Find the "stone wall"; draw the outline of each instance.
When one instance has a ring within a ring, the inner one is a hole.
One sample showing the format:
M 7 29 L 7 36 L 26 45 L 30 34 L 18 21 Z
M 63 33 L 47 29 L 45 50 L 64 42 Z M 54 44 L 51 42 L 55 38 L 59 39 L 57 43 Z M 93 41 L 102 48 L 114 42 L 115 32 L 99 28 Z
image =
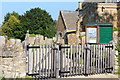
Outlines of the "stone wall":
M 9 39 L 8 41 L 7 37 L 3 36 L 0 36 L 0 77 L 11 78 L 22 78 L 26 76 L 26 58 L 25 47 L 27 44 L 36 45 L 52 45 L 56 39 L 55 37 L 51 38 L 44 37 L 41 35 L 37 35 L 34 37 L 29 37 L 29 34 L 27 34 L 25 39 L 26 40 L 22 42 L 20 39 Z
M 48 38 L 41 35 L 37 35 L 33 37 L 28 36 L 31 34 L 27 34 L 25 40 L 26 42 L 27 40 L 27 44 L 36 45 L 52 45 L 56 40 L 56 38 L 55 37 L 51 38 Z
M 79 44 L 80 42 L 80 41 L 76 34 L 74 33 L 69 34 L 67 35 L 68 39 L 68 44 L 71 45 Z
M 25 77 L 26 75 L 26 54 L 24 52 L 23 46 L 21 40 L 17 39 L 12 39 L 8 40 L 7 37 L 1 36 L 0 37 L 0 77 L 10 78 Z

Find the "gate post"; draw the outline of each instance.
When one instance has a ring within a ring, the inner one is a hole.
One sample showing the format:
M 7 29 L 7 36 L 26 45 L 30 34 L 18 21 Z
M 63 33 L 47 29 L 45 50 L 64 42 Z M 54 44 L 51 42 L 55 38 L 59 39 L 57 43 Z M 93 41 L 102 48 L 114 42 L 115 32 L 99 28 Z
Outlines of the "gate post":
M 57 78 L 61 77 L 59 76 L 59 72 L 60 60 L 60 53 L 59 44 L 55 44 L 56 49 L 57 47 L 56 57 L 56 61 L 55 59 L 56 64 L 56 68 L 55 73 L 56 78 Z
M 25 48 L 26 58 L 26 74 L 29 74 L 29 61 L 28 57 L 29 55 L 28 50 L 28 46 L 27 44 Z
M 114 41 L 112 42 L 111 42 L 113 47 L 111 55 L 112 55 L 112 63 L 113 69 L 112 73 L 114 73 L 118 72 L 118 58 L 115 56 L 118 55 L 118 51 L 114 49 L 116 49 L 116 45 L 117 45 Z
M 29 74 L 29 55 L 28 51 L 29 39 L 29 30 L 27 30 L 27 31 L 24 43 L 24 51 L 26 55 L 26 74 Z

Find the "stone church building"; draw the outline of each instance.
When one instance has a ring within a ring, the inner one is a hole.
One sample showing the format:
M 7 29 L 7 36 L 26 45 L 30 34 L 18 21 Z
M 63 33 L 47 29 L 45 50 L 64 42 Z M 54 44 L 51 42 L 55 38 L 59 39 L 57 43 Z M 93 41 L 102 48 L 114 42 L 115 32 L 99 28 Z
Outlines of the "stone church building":
M 90 0 L 86 0 L 83 2 L 79 2 L 78 8 L 74 11 L 67 11 L 61 10 L 59 13 L 59 15 L 57 25 L 57 33 L 59 36 L 61 40 L 63 40 L 62 44 L 67 44 L 71 45 L 76 44 L 85 44 L 86 42 L 86 36 L 85 38 L 86 33 L 86 29 L 85 25 L 88 23 L 112 23 L 113 25 L 113 30 L 115 26 L 116 27 L 120 29 L 120 17 L 119 19 L 120 15 L 119 16 L 120 12 L 120 5 L 119 0 L 111 0 L 111 2 L 107 0 L 102 0 L 98 2 L 89 2 Z M 114 30 L 112 34 L 113 40 L 116 39 L 117 39 L 118 34 L 116 32 L 114 35 Z M 92 0 L 93 1 L 95 0 Z

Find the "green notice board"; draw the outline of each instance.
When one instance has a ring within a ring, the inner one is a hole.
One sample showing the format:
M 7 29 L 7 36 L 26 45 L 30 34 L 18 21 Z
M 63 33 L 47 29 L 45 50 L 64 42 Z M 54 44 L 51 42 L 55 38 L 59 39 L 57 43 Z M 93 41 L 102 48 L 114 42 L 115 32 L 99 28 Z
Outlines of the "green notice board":
M 109 43 L 112 39 L 112 27 L 110 26 L 100 26 L 100 37 L 99 35 L 100 39 L 100 43 Z

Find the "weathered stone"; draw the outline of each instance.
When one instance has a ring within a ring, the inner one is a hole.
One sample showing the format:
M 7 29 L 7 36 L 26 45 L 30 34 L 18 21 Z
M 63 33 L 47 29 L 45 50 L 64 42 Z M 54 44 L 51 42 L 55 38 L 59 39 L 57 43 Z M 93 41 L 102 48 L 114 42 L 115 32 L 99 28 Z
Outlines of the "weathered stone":
M 0 36 L 0 45 L 5 45 L 5 40 L 6 40 L 4 36 Z
M 4 62 L 3 61 L 1 56 L 0 59 L 0 63 Z
M 6 40 L 4 36 L 0 36 L 0 57 L 2 54 L 2 50 L 5 45 L 5 40 Z
M 48 38 L 45 40 L 45 44 L 50 45 L 53 43 L 53 40 Z
M 40 43 L 40 35 L 36 35 L 35 39 L 34 43 L 35 41 L 35 45 L 39 45 Z
M 56 37 L 53 37 L 53 42 L 56 42 Z
M 44 38 L 41 34 L 39 38 L 40 38 L 40 45 L 43 45 L 44 43 Z
M 43 40 L 44 40 L 44 36 L 40 35 L 40 39 Z
M 6 40 L 5 47 L 7 47 L 7 49 L 10 45 L 10 40 Z
M 26 49 L 26 45 L 28 45 L 27 42 L 28 41 L 23 41 L 22 43 L 23 49 Z
M 6 75 L 4 76 L 7 78 L 14 78 L 20 76 L 21 77 L 25 76 L 26 70 L 26 61 L 25 60 L 27 59 L 20 57 L 15 57 L 11 58 L 3 58 L 2 57 L 3 61 L 0 66 L 1 71 L 2 71 L 4 72 L 0 72 L 0 74 Z
M 8 66 L 7 71 L 13 71 L 13 67 Z
M 3 64 L 7 66 L 9 66 L 13 61 L 13 59 L 11 58 L 3 58 Z
M 2 37 L 0 36 L 1 39 L 0 40 L 1 41 L 0 46 L 1 50 L 0 50 L 2 54 L 0 57 L 0 75 L 1 75 L 7 78 L 15 78 L 19 76 L 22 77 L 20 76 L 25 76 L 26 70 L 26 54 L 24 53 L 23 46 L 21 42 L 21 40 L 17 39 L 12 39 L 8 40 L 4 38 L 6 37 Z
M 28 43 L 30 44 L 34 44 L 35 38 L 36 37 L 29 37 L 29 39 Z
M 113 37 L 113 39 L 116 44 L 118 40 L 118 31 L 114 31 L 113 34 L 114 39 Z
M 16 39 L 16 41 L 15 45 L 17 48 L 21 48 L 22 46 L 21 40 L 20 39 Z
M 8 47 L 13 47 L 14 46 L 16 41 L 14 40 L 16 39 L 11 39 L 9 40 L 10 42 L 10 46 Z
M 19 74 L 20 78 L 25 78 L 26 73 L 21 73 Z
M 53 42 L 53 38 L 48 38 L 41 35 L 37 35 L 34 37 L 29 37 L 27 40 L 26 38 L 24 42 L 23 43 L 24 48 L 25 46 L 24 47 L 25 43 L 27 43 L 33 45 L 42 45 L 46 44 L 47 45 L 51 45 L 54 41 L 55 43 L 56 37 Z
M 11 72 L 5 71 L 4 72 L 4 77 L 7 78 L 13 78 L 13 76 Z
M 2 76 L 3 75 L 3 71 L 1 69 L 0 71 L 0 76 Z
M 5 50 L 5 48 L 2 55 L 4 57 L 12 57 L 16 55 L 16 53 L 15 55 L 13 50 L 13 52 L 9 50 L 6 49 L 6 52 Z

